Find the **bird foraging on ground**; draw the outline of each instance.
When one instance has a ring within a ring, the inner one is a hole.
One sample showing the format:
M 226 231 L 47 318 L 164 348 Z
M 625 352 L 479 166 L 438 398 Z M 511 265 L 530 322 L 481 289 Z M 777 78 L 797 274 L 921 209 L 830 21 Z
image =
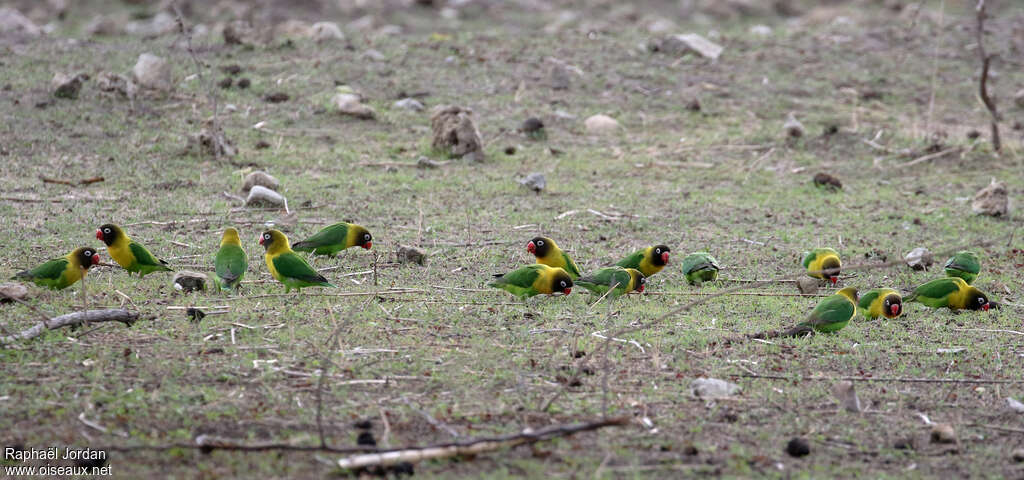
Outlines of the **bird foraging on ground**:
M 227 290 L 238 287 L 248 267 L 246 252 L 242 249 L 238 231 L 234 228 L 229 227 L 224 231 L 218 252 L 215 258 L 215 280 L 220 289 Z
M 489 286 L 502 289 L 522 299 L 528 298 L 541 294 L 551 295 L 557 293 L 562 293 L 569 295 L 573 286 L 573 279 L 564 269 L 552 267 L 539 263 L 519 268 L 508 273 L 493 275 L 497 278 L 488 284 Z
M 682 269 L 689 285 L 699 285 L 705 282 L 715 281 L 718 275 L 719 267 L 716 260 L 707 252 L 696 252 L 690 254 L 684 258 L 682 265 Z
M 888 288 L 877 288 L 868 291 L 860 297 L 858 305 L 864 316 L 869 319 L 876 319 L 880 317 L 884 317 L 890 319 L 899 317 L 903 314 L 902 301 L 902 297 L 896 290 Z
M 609 297 L 617 297 L 633 291 L 643 292 L 646 279 L 642 273 L 636 269 L 614 266 L 599 269 L 591 274 L 578 278 L 574 283 L 597 295 L 604 295 L 610 290 Z
M 670 248 L 665 245 L 656 245 L 639 250 L 617 262 L 616 265 L 625 268 L 633 268 L 639 270 L 645 277 L 649 277 L 661 271 L 669 262 Z
M 830 281 L 834 286 L 838 281 L 840 273 L 841 263 L 838 252 L 830 248 L 816 248 L 810 251 L 805 252 L 802 263 L 810 277 Z
M 333 256 L 345 249 L 358 246 L 370 250 L 372 246 L 372 234 L 363 226 L 344 222 L 340 222 L 326 227 L 307 239 L 295 243 L 292 247 L 294 251 L 309 252 L 318 255 Z
M 794 337 L 813 332 L 824 333 L 833 333 L 842 329 L 853 319 L 857 312 L 857 304 L 858 296 L 856 287 L 847 287 L 840 290 L 835 294 L 824 298 L 812 311 L 806 320 L 787 330 L 781 331 L 769 331 L 747 336 L 747 338 L 758 339 L 764 339 L 778 337 Z
M 137 271 L 140 278 L 150 273 L 158 271 L 172 271 L 165 261 L 157 259 L 143 246 L 130 239 L 120 227 L 112 224 L 103 224 L 96 232 L 96 238 L 101 240 L 107 245 L 110 256 L 130 274 Z
M 63 289 L 75 283 L 84 277 L 91 266 L 99 263 L 99 255 L 93 248 L 81 247 L 60 258 L 50 260 L 32 269 L 19 272 L 13 276 L 11 280 L 21 280 L 30 281 L 40 286 L 56 290 Z
M 580 276 L 580 272 L 574 261 L 562 250 L 558 246 L 553 240 L 547 237 L 540 236 L 534 238 L 527 243 L 526 247 L 527 251 L 535 256 L 538 264 L 543 264 L 555 268 L 561 268 L 574 280 Z
M 964 280 L 968 284 L 972 284 L 980 272 L 981 266 L 980 262 L 976 254 L 970 251 L 959 251 L 947 261 L 944 267 L 946 275 L 950 277 L 958 277 Z
M 286 286 L 286 294 L 293 288 L 301 290 L 301 288 L 313 286 L 336 287 L 325 278 L 314 270 L 306 261 L 292 250 L 286 235 L 277 230 L 270 230 L 262 233 L 259 242 L 265 249 L 265 260 L 269 271 L 274 278 Z
M 960 310 L 979 310 L 988 311 L 993 305 L 985 294 L 977 288 L 967 284 L 961 277 L 947 277 L 929 281 L 915 288 L 912 294 L 906 298 L 906 302 L 917 302 L 932 308 L 948 308 L 953 311 Z

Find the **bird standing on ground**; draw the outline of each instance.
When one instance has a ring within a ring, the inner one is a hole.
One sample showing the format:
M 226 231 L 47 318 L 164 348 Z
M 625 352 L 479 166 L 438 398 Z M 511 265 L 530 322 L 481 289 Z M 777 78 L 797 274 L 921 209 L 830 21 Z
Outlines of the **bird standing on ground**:
M 980 272 L 981 266 L 980 262 L 976 254 L 970 251 L 960 251 L 948 260 L 944 266 L 945 274 L 950 277 L 957 277 L 961 278 L 968 284 L 972 284 Z
M 507 273 L 493 275 L 497 278 L 487 285 L 502 289 L 522 299 L 528 298 L 541 294 L 563 293 L 569 295 L 573 286 L 573 281 L 569 274 L 561 268 L 550 267 L 544 264 L 532 264 Z
M 633 268 L 639 270 L 645 277 L 649 277 L 661 271 L 669 262 L 670 249 L 667 245 L 656 245 L 639 250 L 617 262 L 616 265 L 625 268 Z
M 682 265 L 682 269 L 689 285 L 699 285 L 705 282 L 715 281 L 718 275 L 719 267 L 716 260 L 707 252 L 695 252 L 684 258 Z
M 336 287 L 325 278 L 314 270 L 306 261 L 291 249 L 287 237 L 281 232 L 277 230 L 270 230 L 262 233 L 259 242 L 265 249 L 265 260 L 269 271 L 274 278 L 286 286 L 286 294 L 293 288 L 301 290 L 301 288 L 313 286 Z
M 948 308 L 953 311 L 960 310 L 978 310 L 987 311 L 992 305 L 986 295 L 975 287 L 969 285 L 960 277 L 947 277 L 930 281 L 918 286 L 906 300 L 908 302 L 917 302 L 932 308 Z
M 591 274 L 578 278 L 574 283 L 597 295 L 603 295 L 614 287 L 613 292 L 607 295 L 610 297 L 617 297 L 633 291 L 643 292 L 646 280 L 642 273 L 636 269 L 614 266 L 599 269 Z
M 294 251 L 309 252 L 318 255 L 333 256 L 345 249 L 358 246 L 370 250 L 372 246 L 372 235 L 365 227 L 355 224 L 341 222 L 326 227 L 307 239 L 295 243 L 292 247 Z
M 150 273 L 158 271 L 173 271 L 167 265 L 165 261 L 157 259 L 143 246 L 131 240 L 120 227 L 112 224 L 103 224 L 96 232 L 96 238 L 101 240 L 107 245 L 110 256 L 130 274 L 137 271 L 140 278 Z
M 866 318 L 873 320 L 883 316 L 888 319 L 897 318 L 903 314 L 902 303 L 902 297 L 896 290 L 888 288 L 879 288 L 870 290 L 860 297 L 859 303 L 859 307 Z
M 538 264 L 543 264 L 550 267 L 563 269 L 574 280 L 580 276 L 580 272 L 574 261 L 563 251 L 558 246 L 553 240 L 547 237 L 540 236 L 533 239 L 526 244 L 527 251 L 535 256 Z
M 242 249 L 238 231 L 234 228 L 227 228 L 223 234 L 219 249 L 215 258 L 215 269 L 217 285 L 223 290 L 228 290 L 238 287 L 248 267 L 246 252 Z
M 99 263 L 99 256 L 93 248 L 81 247 L 60 258 L 50 260 L 35 268 L 17 273 L 11 279 L 16 280 L 24 280 L 33 282 L 38 285 L 55 290 L 63 289 L 75 283 L 84 277 L 91 266 Z
M 805 252 L 802 263 L 811 277 L 830 281 L 834 286 L 838 281 L 840 273 L 841 263 L 838 252 L 830 248 L 816 248 L 810 251 Z
M 846 287 L 834 294 L 823 299 L 812 311 L 806 320 L 787 330 L 782 331 L 776 330 L 749 335 L 745 338 L 758 339 L 764 339 L 778 337 L 795 337 L 814 332 L 825 333 L 837 332 L 843 328 L 853 319 L 857 312 L 857 289 L 853 287 Z

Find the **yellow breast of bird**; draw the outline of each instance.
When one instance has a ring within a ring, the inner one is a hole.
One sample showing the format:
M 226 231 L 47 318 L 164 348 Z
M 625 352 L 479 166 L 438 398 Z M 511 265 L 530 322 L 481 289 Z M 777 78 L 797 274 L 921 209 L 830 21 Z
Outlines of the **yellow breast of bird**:
M 117 241 L 108 247 L 108 253 L 116 262 L 124 268 L 127 268 L 135 262 L 135 257 L 131 250 L 127 241 Z

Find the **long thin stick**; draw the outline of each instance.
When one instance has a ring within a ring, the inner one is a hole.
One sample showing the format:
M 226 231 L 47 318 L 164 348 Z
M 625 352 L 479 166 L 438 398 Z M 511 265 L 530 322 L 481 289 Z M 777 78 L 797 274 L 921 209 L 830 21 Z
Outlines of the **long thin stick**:
M 829 382 L 848 381 L 871 382 L 916 383 L 964 384 L 1024 384 L 1024 379 L 1020 380 L 988 379 L 967 379 L 933 378 L 895 377 L 854 377 L 850 376 L 836 377 L 818 376 L 794 377 L 782 375 L 768 374 L 757 374 L 745 373 L 736 375 L 747 378 L 769 379 L 778 380 L 809 381 L 825 381 Z
M 127 326 L 131 326 L 139 317 L 138 313 L 120 309 L 110 310 L 92 310 L 65 314 L 39 323 L 14 335 L 0 337 L 0 345 L 5 345 L 37 337 L 47 330 L 51 330 L 67 326 L 79 325 L 85 323 L 93 323 L 114 321 L 123 323 Z

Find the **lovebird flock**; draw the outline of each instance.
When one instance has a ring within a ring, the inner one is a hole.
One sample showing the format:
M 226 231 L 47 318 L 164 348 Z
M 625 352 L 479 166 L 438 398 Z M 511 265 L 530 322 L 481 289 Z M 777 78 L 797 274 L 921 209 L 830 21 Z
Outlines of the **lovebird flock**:
M 868 319 L 894 319 L 904 315 L 904 302 L 915 302 L 931 308 L 947 308 L 952 311 L 973 310 L 986 311 L 997 305 L 982 291 L 971 285 L 981 272 L 981 264 L 975 252 L 960 251 L 944 264 L 945 277 L 937 278 L 914 288 L 905 299 L 898 290 L 891 288 L 873 288 L 859 295 L 856 287 L 846 287 L 821 300 L 804 321 L 783 329 L 755 334 L 749 338 L 763 338 L 838 332 L 859 314 Z M 523 300 L 540 295 L 570 295 L 574 286 L 580 286 L 599 299 L 621 297 L 632 293 L 643 294 L 649 278 L 670 265 L 671 248 L 664 244 L 653 245 L 630 253 L 614 264 L 583 273 L 575 261 L 551 237 L 539 236 L 527 241 L 526 250 L 537 262 L 495 276 L 487 285 L 508 292 Z M 372 248 L 372 235 L 364 226 L 341 222 L 326 227 L 309 237 L 293 244 L 282 231 L 271 229 L 259 234 L 258 244 L 263 247 L 265 264 L 270 275 L 285 287 L 285 293 L 309 287 L 337 287 L 312 267 L 302 253 L 332 257 L 351 247 Z M 80 247 L 64 256 L 16 274 L 13 279 L 27 281 L 56 290 L 67 288 L 85 277 L 89 269 L 100 263 L 100 251 L 90 247 Z M 135 272 L 140 277 L 156 272 L 173 271 L 166 262 L 156 257 L 143 245 L 135 241 L 119 226 L 108 223 L 96 229 L 96 238 L 106 245 L 108 255 L 130 275 Z M 223 231 L 219 248 L 212 258 L 214 286 L 221 291 L 238 291 L 249 267 L 248 258 L 237 229 L 228 228 Z M 804 252 L 801 262 L 806 275 L 835 286 L 841 281 L 842 262 L 838 251 L 822 247 Z M 719 263 L 708 251 L 697 251 L 684 257 L 681 269 L 688 284 L 697 286 L 718 281 Z

